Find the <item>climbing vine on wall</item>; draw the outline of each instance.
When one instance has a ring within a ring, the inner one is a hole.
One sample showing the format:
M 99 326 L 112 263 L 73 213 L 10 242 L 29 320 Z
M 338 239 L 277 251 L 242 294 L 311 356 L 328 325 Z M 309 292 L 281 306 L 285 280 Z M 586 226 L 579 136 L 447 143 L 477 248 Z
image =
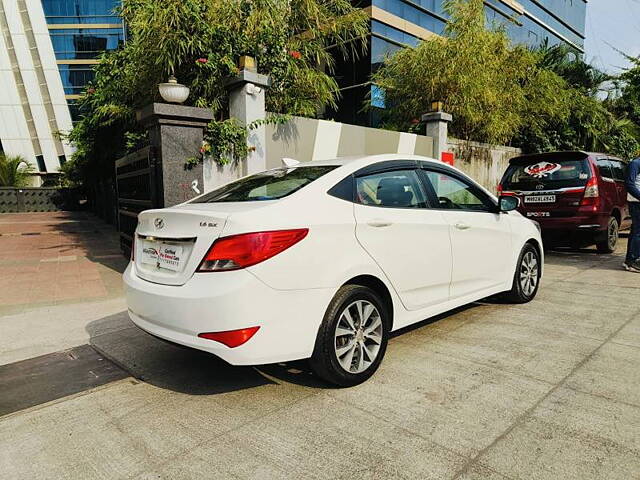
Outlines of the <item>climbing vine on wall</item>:
M 203 161 L 204 157 L 210 157 L 220 166 L 245 159 L 251 151 L 255 150 L 255 146 L 249 144 L 249 131 L 268 124 L 275 125 L 285 124 L 290 118 L 288 114 L 270 114 L 266 118 L 256 120 L 245 126 L 236 119 L 214 120 L 209 123 L 204 134 L 204 139 L 198 156 L 189 157 L 185 162 L 185 169 L 191 169 Z

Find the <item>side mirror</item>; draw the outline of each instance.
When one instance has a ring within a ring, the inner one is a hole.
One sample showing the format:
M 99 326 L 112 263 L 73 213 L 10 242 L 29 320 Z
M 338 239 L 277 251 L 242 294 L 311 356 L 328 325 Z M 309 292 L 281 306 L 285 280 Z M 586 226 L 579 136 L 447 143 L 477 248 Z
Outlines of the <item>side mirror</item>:
M 499 196 L 499 212 L 507 212 L 515 210 L 520 206 L 520 198 L 513 196 Z

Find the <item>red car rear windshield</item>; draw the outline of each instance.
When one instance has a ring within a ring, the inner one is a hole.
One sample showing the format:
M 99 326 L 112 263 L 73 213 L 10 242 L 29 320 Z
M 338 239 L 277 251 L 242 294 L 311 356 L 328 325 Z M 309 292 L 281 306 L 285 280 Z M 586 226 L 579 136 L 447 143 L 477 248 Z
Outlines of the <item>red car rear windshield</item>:
M 570 159 L 556 158 L 546 155 L 544 156 L 527 158 L 523 157 L 514 160 L 508 168 L 503 178 L 502 183 L 503 188 L 509 190 L 533 190 L 540 189 L 540 185 L 544 188 L 553 189 L 585 186 L 591 175 L 589 163 L 586 157 L 581 159 Z

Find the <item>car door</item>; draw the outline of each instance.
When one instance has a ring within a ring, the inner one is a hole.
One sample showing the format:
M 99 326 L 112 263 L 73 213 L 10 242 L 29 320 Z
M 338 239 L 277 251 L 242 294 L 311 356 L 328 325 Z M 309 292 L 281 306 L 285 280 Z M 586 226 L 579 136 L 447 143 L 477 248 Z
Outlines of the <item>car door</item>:
M 355 175 L 355 204 L 356 234 L 358 241 L 380 267 L 393 286 L 407 310 L 416 310 L 444 302 L 449 299 L 452 263 L 451 244 L 448 224 L 440 211 L 428 209 L 427 196 L 416 168 L 393 168 L 393 162 L 384 162 L 384 168 L 379 171 L 369 168 Z
M 596 160 L 601 182 L 599 182 L 600 196 L 603 202 L 602 210 L 608 214 L 613 211 L 614 207 L 619 206 L 619 191 L 613 175 L 613 166 L 611 161 L 605 157 L 597 157 Z
M 626 173 L 625 164 L 620 160 L 616 158 L 610 158 L 609 160 L 618 194 L 617 206 L 621 209 L 621 221 L 622 219 L 621 228 L 629 228 L 631 224 L 631 219 L 627 199 L 627 192 L 625 183 L 626 177 Z
M 511 227 L 508 215 L 498 213 L 495 201 L 479 187 L 452 169 L 429 166 L 423 169 L 425 184 L 437 209 L 443 214 L 449 225 L 451 238 L 453 259 L 452 280 L 450 294 L 452 299 L 463 297 L 504 285 L 513 276 L 512 265 L 512 240 Z

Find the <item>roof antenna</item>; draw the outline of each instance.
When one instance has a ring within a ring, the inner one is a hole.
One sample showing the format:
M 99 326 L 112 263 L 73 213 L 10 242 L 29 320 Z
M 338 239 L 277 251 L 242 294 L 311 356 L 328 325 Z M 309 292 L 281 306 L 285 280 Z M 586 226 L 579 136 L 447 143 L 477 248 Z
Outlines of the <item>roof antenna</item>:
M 295 159 L 291 158 L 283 157 L 282 160 L 283 165 L 287 167 L 293 167 L 299 165 L 301 162 Z

